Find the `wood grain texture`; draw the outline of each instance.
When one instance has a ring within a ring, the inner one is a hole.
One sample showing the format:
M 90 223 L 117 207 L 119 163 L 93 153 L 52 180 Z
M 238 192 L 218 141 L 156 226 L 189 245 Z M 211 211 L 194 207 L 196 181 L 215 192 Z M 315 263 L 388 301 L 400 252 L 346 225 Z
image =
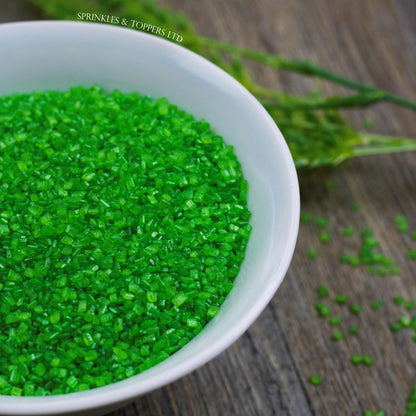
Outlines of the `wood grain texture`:
M 319 173 L 309 175 L 302 181 L 302 211 L 329 218 L 330 243 L 319 242 L 320 228 L 313 224 L 301 225 L 296 251 L 285 281 L 266 309 L 248 331 L 225 352 L 201 368 L 173 383 L 144 396 L 107 416 L 212 415 L 253 415 L 306 416 L 361 415 L 363 411 L 384 409 L 390 416 L 404 415 L 407 397 L 416 383 L 416 345 L 408 330 L 393 334 L 389 326 L 403 315 L 413 315 L 392 304 L 393 296 L 402 296 L 407 300 L 416 300 L 416 262 L 407 258 L 408 249 L 416 246 L 410 235 L 397 233 L 394 216 L 400 213 L 407 218 L 412 231 L 416 231 L 416 153 L 368 157 L 353 160 L 325 176 Z M 281 54 L 289 58 L 310 59 L 332 71 L 416 100 L 416 3 L 409 0 L 235 0 L 226 2 L 221 0 L 164 0 L 173 10 L 183 10 L 200 34 L 247 47 Z M 365 267 L 354 268 L 339 262 L 341 253 L 357 253 L 360 245 L 359 231 L 365 227 L 371 227 L 383 253 L 394 258 L 402 271 L 399 276 L 371 276 Z M 414 112 L 387 104 L 380 104 L 370 109 L 345 112 L 345 116 L 361 131 L 364 117 L 372 117 L 377 133 L 416 137 L 416 116 Z M 306 93 L 317 88 L 327 95 L 347 92 L 343 88 L 250 63 L 253 77 L 262 85 L 289 92 Z M 337 329 L 315 314 L 314 304 L 317 300 L 316 286 L 326 284 L 332 293 L 346 295 L 350 302 L 362 305 L 362 314 L 355 316 L 348 312 L 348 307 L 329 302 L 332 314 L 342 317 L 341 329 L 346 332 L 353 323 L 360 327 L 359 334 L 338 342 L 331 341 L 331 335 Z M 6 0 L 0 0 L 0 21 L 18 20 L 30 13 L 36 19 L 36 11 L 24 8 L 20 12 Z M 349 359 L 352 354 L 369 354 L 376 363 L 371 367 L 350 365 Z M 320 374 L 325 382 L 318 388 L 306 381 L 312 373 Z M 353 226 L 358 234 L 351 237 L 343 237 L 343 228 Z M 378 311 L 371 310 L 371 301 L 382 299 L 384 307 Z M 318 249 L 318 259 L 308 259 L 307 252 L 312 248 Z M 334 182 L 334 189 L 329 191 L 324 187 L 327 178 Z M 355 213 L 349 208 L 354 202 L 360 206 Z
M 40 19 L 43 17 L 41 12 L 30 5 L 29 5 L 22 0 L 0 0 L 0 23 L 34 20 Z

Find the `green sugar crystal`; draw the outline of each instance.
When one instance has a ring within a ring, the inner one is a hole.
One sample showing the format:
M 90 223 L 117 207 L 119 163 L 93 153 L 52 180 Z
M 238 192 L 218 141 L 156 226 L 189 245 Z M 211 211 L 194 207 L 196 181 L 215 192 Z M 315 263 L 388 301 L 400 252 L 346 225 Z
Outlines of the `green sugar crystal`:
M 198 121 L 163 98 L 155 100 L 135 93 L 105 92 L 96 86 L 91 88 L 75 87 L 66 92 L 50 91 L 0 96 L 0 395 L 45 395 L 75 392 L 102 386 L 130 377 L 159 363 L 189 342 L 217 314 L 239 271 L 251 231 L 247 201 L 248 187 L 233 149 L 212 131 L 205 120 Z
M 323 381 L 321 377 L 320 376 L 316 374 L 312 374 L 308 379 L 309 383 L 315 386 L 317 386 L 321 385 Z

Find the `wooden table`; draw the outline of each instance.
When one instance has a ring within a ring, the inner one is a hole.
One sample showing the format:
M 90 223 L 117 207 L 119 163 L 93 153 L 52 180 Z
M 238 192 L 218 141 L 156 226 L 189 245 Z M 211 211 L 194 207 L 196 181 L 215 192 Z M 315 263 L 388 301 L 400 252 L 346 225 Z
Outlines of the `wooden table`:
M 311 174 L 302 183 L 302 211 L 314 217 L 323 216 L 329 220 L 330 243 L 320 242 L 320 228 L 314 224 L 302 224 L 294 257 L 284 282 L 266 309 L 248 331 L 226 351 L 203 367 L 167 386 L 137 399 L 133 404 L 114 412 L 110 416 L 144 415 L 280 415 L 361 415 L 364 410 L 385 410 L 389 416 L 404 415 L 408 396 L 416 383 L 416 346 L 410 330 L 393 333 L 389 327 L 401 316 L 413 316 L 414 312 L 395 305 L 393 296 L 416 301 L 416 261 L 407 258 L 408 249 L 416 247 L 410 231 L 416 231 L 416 153 L 366 157 L 350 161 L 329 175 Z M 332 71 L 403 96 L 416 100 L 416 3 L 410 0 L 240 0 L 226 1 L 165 0 L 174 10 L 183 10 L 201 34 L 251 48 L 281 54 L 289 58 L 309 59 Z M 380 104 L 370 109 L 344 113 L 357 129 L 361 130 L 364 117 L 371 117 L 375 123 L 374 131 L 382 134 L 416 137 L 416 112 L 386 104 Z M 338 261 L 342 253 L 357 254 L 361 243 L 360 230 L 371 226 L 381 252 L 395 259 L 401 271 L 399 275 L 382 277 L 369 274 L 365 266 L 353 267 Z M 263 85 L 289 92 L 306 93 L 318 85 L 324 94 L 337 94 L 345 91 L 326 82 L 320 84 L 300 76 L 253 65 L 252 70 L 257 81 Z M 37 11 L 20 1 L 0 0 L 0 21 L 24 20 L 41 17 Z M 317 285 L 327 285 L 332 299 L 323 299 L 333 314 L 341 317 L 341 326 L 330 326 L 328 320 L 318 317 L 314 305 L 319 299 L 316 292 Z M 346 295 L 349 304 L 359 304 L 363 308 L 359 315 L 350 314 L 348 307 L 335 304 L 332 297 L 336 294 Z M 353 366 L 349 359 L 353 354 L 370 355 L 374 360 L 374 366 Z M 404 214 L 409 223 L 409 233 L 399 233 L 393 217 Z M 307 382 L 311 374 L 319 374 L 324 381 L 319 387 Z M 337 342 L 330 339 L 335 330 L 345 331 L 345 339 Z M 342 230 L 349 225 L 356 230 L 355 236 L 345 237 Z M 377 311 L 370 308 L 373 300 L 382 300 L 384 306 Z M 359 327 L 358 336 L 347 335 L 351 324 Z M 311 260 L 307 254 L 310 249 L 317 249 L 318 257 Z M 351 204 L 358 204 L 360 210 L 352 211 Z M 326 186 L 329 179 L 333 189 Z

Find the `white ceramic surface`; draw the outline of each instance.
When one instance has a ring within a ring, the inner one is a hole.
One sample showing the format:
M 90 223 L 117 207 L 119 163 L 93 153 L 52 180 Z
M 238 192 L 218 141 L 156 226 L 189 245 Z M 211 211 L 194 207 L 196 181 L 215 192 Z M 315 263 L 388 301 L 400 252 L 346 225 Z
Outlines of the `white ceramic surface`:
M 202 58 L 179 46 L 154 36 L 123 28 L 100 24 L 73 22 L 54 22 L 43 21 L 5 24 L 0 25 L 0 95 L 46 89 L 64 90 L 72 86 L 99 84 L 109 91 L 116 88 L 124 92 L 136 91 L 156 97 L 165 96 L 173 103 L 200 118 L 205 118 L 226 141 L 234 146 L 249 184 L 249 207 L 252 213 L 251 223 L 253 228 L 245 260 L 231 292 L 219 313 L 197 337 L 167 360 L 153 368 L 129 379 L 107 386 L 84 392 L 46 397 L 18 397 L 0 396 L 0 415 L 102 414 L 131 400 L 135 397 L 171 382 L 205 363 L 224 350 L 248 328 L 266 306 L 281 283 L 289 265 L 297 238 L 299 215 L 299 191 L 296 173 L 290 153 L 280 132 L 265 110 L 249 92 L 222 70 Z

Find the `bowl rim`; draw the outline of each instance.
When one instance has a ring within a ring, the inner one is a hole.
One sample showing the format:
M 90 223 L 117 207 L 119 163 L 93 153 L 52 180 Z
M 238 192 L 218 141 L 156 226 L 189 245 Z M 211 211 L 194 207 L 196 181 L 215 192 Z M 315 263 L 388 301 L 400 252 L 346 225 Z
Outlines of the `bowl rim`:
M 138 389 L 135 383 L 123 384 L 125 380 L 82 392 L 48 396 L 25 396 L 17 397 L 0 395 L 0 413 L 5 412 L 11 415 L 29 414 L 36 415 L 63 414 L 73 412 L 85 411 L 129 401 L 136 397 L 166 385 L 193 371 L 218 355 L 226 349 L 244 333 L 260 315 L 272 298 L 279 287 L 289 267 L 295 248 L 299 228 L 300 202 L 299 185 L 295 166 L 288 147 L 279 129 L 271 117 L 257 99 L 244 87 L 226 72 L 204 58 L 180 45 L 154 35 L 123 27 L 108 24 L 73 21 L 40 20 L 5 23 L 0 24 L 0 37 L 3 30 L 16 29 L 30 29 L 42 26 L 53 29 L 74 28 L 87 25 L 94 31 L 112 31 L 116 34 L 125 32 L 132 36 L 141 37 L 163 53 L 167 51 L 178 52 L 182 57 L 186 56 L 190 63 L 195 62 L 205 66 L 219 76 L 223 78 L 230 88 L 238 90 L 262 118 L 262 122 L 267 124 L 274 132 L 274 140 L 278 142 L 279 149 L 282 153 L 285 170 L 288 175 L 286 179 L 290 190 L 289 199 L 292 206 L 292 211 L 289 221 L 289 232 L 284 251 L 280 253 L 279 262 L 275 262 L 269 274 L 274 276 L 263 289 L 260 296 L 253 302 L 246 312 L 243 319 L 239 320 L 233 328 L 199 353 L 189 357 L 180 367 L 165 373 L 162 379 L 157 373 L 148 378 L 145 383 Z

